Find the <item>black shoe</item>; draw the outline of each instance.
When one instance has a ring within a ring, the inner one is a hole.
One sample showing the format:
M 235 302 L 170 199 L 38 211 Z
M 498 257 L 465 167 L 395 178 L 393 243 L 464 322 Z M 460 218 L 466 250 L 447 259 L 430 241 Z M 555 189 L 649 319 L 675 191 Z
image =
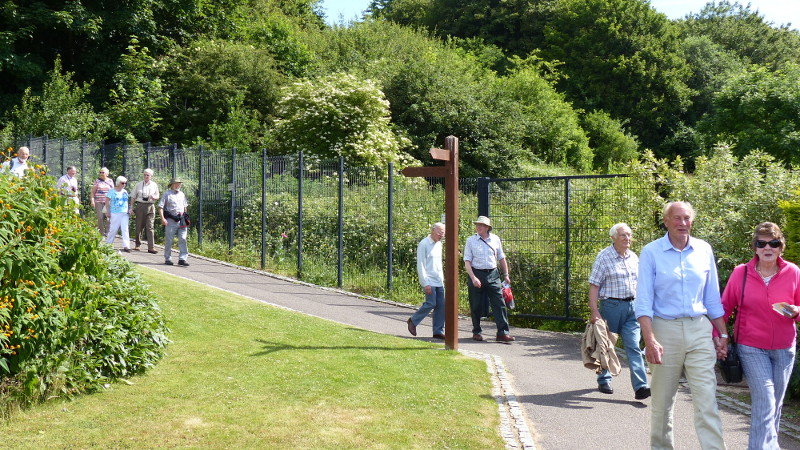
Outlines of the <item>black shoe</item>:
M 173 264 L 174 263 L 170 260 L 166 260 L 165 263 L 165 265 L 169 265 L 172 266 Z
M 635 399 L 638 400 L 642 400 L 647 398 L 651 396 L 651 391 L 649 387 L 643 387 L 636 390 L 635 395 Z
M 123 248 L 122 251 L 128 253 L 132 252 L 131 251 L 131 249 L 129 248 Z
M 188 267 L 189 265 L 189 263 L 184 260 L 179 260 L 178 263 L 179 266 L 183 266 Z
M 407 326 L 409 333 L 413 336 L 417 336 L 416 326 L 413 323 L 411 318 L 410 317 L 407 321 Z
M 606 394 L 613 394 L 613 388 L 608 384 L 599 384 L 598 387 L 599 392 Z
M 439 339 L 443 340 L 447 337 L 443 334 L 434 334 L 433 337 L 435 339 Z

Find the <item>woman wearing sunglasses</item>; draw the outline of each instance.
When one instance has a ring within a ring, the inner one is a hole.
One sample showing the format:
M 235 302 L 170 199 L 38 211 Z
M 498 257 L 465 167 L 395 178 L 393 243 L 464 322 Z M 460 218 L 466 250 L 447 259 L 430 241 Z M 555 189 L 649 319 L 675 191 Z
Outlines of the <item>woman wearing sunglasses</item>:
M 794 264 L 783 259 L 781 255 L 785 247 L 785 239 L 779 227 L 770 221 L 756 225 L 751 244 L 755 256 L 747 263 L 737 266 L 730 277 L 722 297 L 726 320 L 736 310 L 734 329 L 734 338 L 738 345 L 738 351 L 751 394 L 751 422 L 748 449 L 779 449 L 778 436 L 783 400 L 794 364 L 796 335 L 796 324 L 800 310 L 800 269 Z

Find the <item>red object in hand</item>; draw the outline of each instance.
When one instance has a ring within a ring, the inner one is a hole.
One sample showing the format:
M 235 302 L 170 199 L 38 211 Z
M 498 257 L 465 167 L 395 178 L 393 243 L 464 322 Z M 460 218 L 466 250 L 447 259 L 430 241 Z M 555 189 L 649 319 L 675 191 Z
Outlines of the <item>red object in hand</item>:
M 512 291 L 510 287 L 503 287 L 502 290 L 502 295 L 508 309 L 513 309 L 515 308 L 515 304 L 513 295 Z

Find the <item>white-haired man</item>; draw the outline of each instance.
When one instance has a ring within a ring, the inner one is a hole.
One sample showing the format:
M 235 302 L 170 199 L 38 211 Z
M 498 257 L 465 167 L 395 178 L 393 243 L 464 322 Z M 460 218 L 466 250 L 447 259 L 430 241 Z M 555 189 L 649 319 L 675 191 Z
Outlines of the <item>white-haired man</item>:
M 692 395 L 695 429 L 701 447 L 705 450 L 725 448 L 722 431 L 722 425 L 716 399 L 716 386 L 715 361 L 726 354 L 728 339 L 721 300 L 716 263 L 712 248 L 706 241 L 689 236 L 696 213 L 688 202 L 670 202 L 663 207 L 663 222 L 668 230 L 666 235 L 646 245 L 641 252 L 635 310 L 645 343 L 645 356 L 652 370 L 651 433 L 651 449 L 674 449 L 673 426 L 673 410 L 680 377 L 684 372 Z M 715 344 L 711 335 L 714 327 L 722 338 Z
M 154 246 L 154 233 L 155 203 L 160 197 L 160 193 L 158 185 L 152 179 L 153 173 L 152 169 L 146 168 L 143 174 L 143 180 L 136 184 L 132 192 L 132 196 L 134 204 L 135 222 L 135 250 L 140 250 L 142 235 L 144 231 L 149 253 L 154 254 L 158 253 Z
M 30 155 L 29 147 L 23 146 L 18 149 L 16 157 L 2 163 L 2 167 L 3 171 L 13 174 L 18 177 L 24 177 L 25 171 L 30 169 L 28 165 L 28 159 Z
M 433 337 L 437 339 L 445 339 L 444 329 L 445 323 L 445 309 L 444 278 L 442 262 L 442 240 L 445 235 L 445 225 L 441 223 L 436 223 L 432 227 L 429 235 L 420 241 L 417 248 L 417 269 L 419 282 L 425 295 L 425 301 L 407 322 L 409 332 L 415 337 L 417 333 L 416 326 L 433 310 Z
M 634 306 L 637 285 L 639 260 L 636 254 L 630 250 L 632 239 L 632 230 L 626 223 L 617 223 L 610 228 L 609 233 L 613 243 L 600 251 L 595 259 L 589 279 L 589 305 L 591 312 L 590 322 L 594 323 L 598 320 L 605 320 L 610 331 L 617 334 L 622 338 L 628 361 L 632 386 L 637 400 L 643 400 L 651 396 L 640 343 L 640 326 L 636 318 Z M 598 391 L 607 394 L 613 394 L 611 383 L 612 376 L 606 368 L 597 375 Z M 598 309 L 598 298 L 601 302 Z

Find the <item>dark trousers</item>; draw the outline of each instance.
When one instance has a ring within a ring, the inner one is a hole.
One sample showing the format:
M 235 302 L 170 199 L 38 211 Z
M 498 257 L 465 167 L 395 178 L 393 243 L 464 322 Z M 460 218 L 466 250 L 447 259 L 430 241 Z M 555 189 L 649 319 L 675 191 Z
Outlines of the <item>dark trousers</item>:
M 155 212 L 155 205 L 151 203 L 145 203 L 137 202 L 135 209 L 135 231 L 135 247 L 138 248 L 141 244 L 142 233 L 144 232 L 148 246 L 148 250 L 154 250 L 154 236 L 153 231 Z
M 506 306 L 502 296 L 502 284 L 499 271 L 495 268 L 493 271 L 487 272 L 473 268 L 473 272 L 481 283 L 481 288 L 476 288 L 469 279 L 468 282 L 468 288 L 469 298 L 473 328 L 473 334 L 480 334 L 482 331 L 480 320 L 485 311 L 484 304 L 484 296 L 488 297 L 488 299 L 497 328 L 497 335 L 500 336 L 509 334 L 509 326 Z

